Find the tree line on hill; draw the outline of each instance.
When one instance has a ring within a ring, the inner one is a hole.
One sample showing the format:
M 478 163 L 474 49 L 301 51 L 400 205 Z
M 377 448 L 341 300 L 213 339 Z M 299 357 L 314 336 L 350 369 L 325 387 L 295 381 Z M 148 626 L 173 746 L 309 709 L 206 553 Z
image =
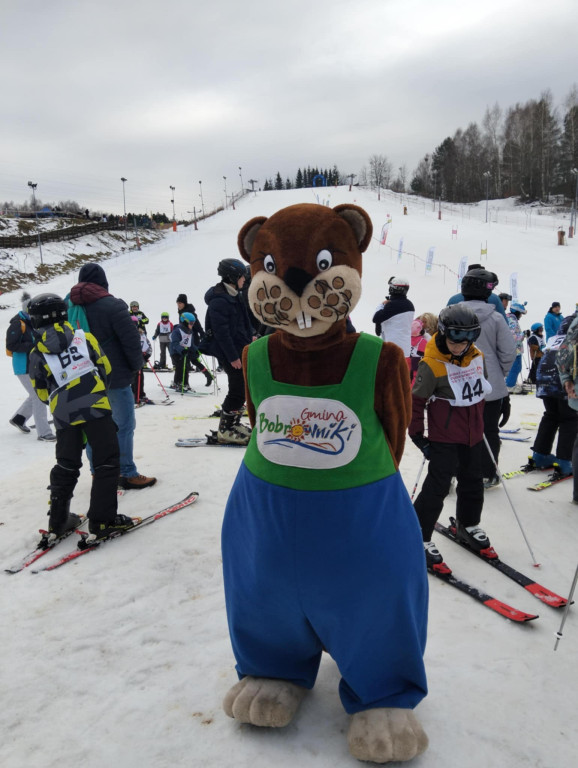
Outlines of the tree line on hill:
M 45 204 L 37 196 L 34 200 L 31 195 L 30 200 L 20 204 L 16 204 L 12 201 L 0 202 L 0 214 L 25 218 L 44 218 L 53 217 L 83 219 L 94 221 L 106 220 L 112 223 L 124 220 L 124 217 L 114 214 L 105 214 L 99 211 L 91 212 L 87 209 L 82 207 L 78 202 L 71 200 L 61 201 L 57 204 Z M 127 226 L 131 227 L 135 225 L 144 227 L 151 226 L 151 222 L 158 224 L 169 224 L 171 220 L 164 213 L 140 214 L 129 212 L 126 214 Z
M 324 177 L 327 186 L 333 186 L 346 183 L 345 177 L 341 175 L 336 164 L 330 169 L 323 169 L 307 167 L 302 169 L 299 167 L 293 179 L 289 177 L 283 180 L 279 171 L 274 178 L 267 178 L 263 186 L 263 191 L 290 189 L 298 189 L 316 186 L 323 186 L 323 180 L 315 177 Z

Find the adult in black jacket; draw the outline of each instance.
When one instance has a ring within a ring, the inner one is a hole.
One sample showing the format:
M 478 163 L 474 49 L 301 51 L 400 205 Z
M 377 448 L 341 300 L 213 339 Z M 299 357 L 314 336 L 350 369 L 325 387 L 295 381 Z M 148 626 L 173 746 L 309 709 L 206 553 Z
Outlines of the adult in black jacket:
M 244 444 L 248 442 L 250 431 L 240 424 L 240 417 L 243 411 L 245 402 L 245 389 L 241 358 L 243 348 L 252 341 L 253 331 L 241 293 L 246 278 L 245 265 L 238 259 L 224 259 L 219 263 L 218 273 L 222 278 L 221 282 L 209 289 L 205 295 L 205 301 L 208 305 L 205 322 L 207 338 L 201 346 L 201 350 L 217 358 L 228 378 L 228 391 L 222 406 L 222 414 L 218 432 L 219 442 L 232 442 Z
M 82 267 L 79 274 L 79 281 L 70 292 L 70 303 L 84 306 L 90 331 L 97 339 L 112 368 L 108 393 L 113 419 L 117 425 L 120 454 L 120 487 L 126 489 L 136 489 L 152 486 L 157 478 L 146 477 L 138 473 L 133 457 L 134 430 L 136 426 L 133 395 L 131 385 L 136 373 L 142 368 L 143 361 L 140 336 L 135 323 L 131 319 L 127 304 L 109 293 L 105 272 L 99 264 L 89 263 Z

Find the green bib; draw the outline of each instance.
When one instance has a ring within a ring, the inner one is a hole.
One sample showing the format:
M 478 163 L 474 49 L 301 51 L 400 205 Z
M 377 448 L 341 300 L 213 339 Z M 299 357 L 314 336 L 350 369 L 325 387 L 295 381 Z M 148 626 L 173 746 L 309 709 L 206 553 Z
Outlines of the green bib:
M 279 382 L 272 378 L 268 349 L 269 337 L 264 337 L 252 343 L 248 349 L 248 385 L 256 413 L 256 423 L 243 461 L 252 474 L 270 483 L 299 490 L 338 490 L 366 485 L 394 474 L 396 470 L 381 424 L 374 409 L 374 396 L 377 367 L 383 343 L 379 338 L 362 333 L 357 341 L 343 380 L 339 384 L 320 386 L 301 386 Z

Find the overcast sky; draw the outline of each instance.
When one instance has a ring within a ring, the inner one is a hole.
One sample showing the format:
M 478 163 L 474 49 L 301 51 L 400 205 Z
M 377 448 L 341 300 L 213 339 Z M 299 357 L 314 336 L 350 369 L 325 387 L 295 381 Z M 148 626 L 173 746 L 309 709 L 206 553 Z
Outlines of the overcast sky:
M 28 199 L 27 181 L 38 183 L 37 196 L 46 202 L 72 198 L 93 210 L 123 212 L 121 176 L 126 177 L 126 210 L 160 210 L 172 215 L 172 185 L 177 217 L 201 206 L 201 188 L 206 209 L 224 200 L 225 183 L 229 194 L 255 178 L 260 185 L 279 170 L 283 178 L 294 175 L 298 167 L 337 165 L 342 173 L 358 173 L 372 154 L 386 154 L 396 169 L 405 162 L 410 175 L 419 160 L 460 127 L 482 120 L 486 107 L 498 102 L 503 109 L 550 90 L 559 108 L 578 78 L 577 28 L 578 0 L 287 0 L 281 3 L 276 0 L 113 0 L 0 0 L 1 119 L 0 124 L 0 201 Z

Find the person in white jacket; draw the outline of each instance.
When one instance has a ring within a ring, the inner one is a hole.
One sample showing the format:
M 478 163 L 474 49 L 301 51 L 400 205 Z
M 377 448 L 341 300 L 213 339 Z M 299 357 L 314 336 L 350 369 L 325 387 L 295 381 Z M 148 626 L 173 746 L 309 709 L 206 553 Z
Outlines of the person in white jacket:
M 509 371 L 516 357 L 516 345 L 508 326 L 492 304 L 487 303 L 492 290 L 495 275 L 482 268 L 469 270 L 462 280 L 461 289 L 466 304 L 474 311 L 480 321 L 481 333 L 475 344 L 483 353 L 487 369 L 487 377 L 492 387 L 492 392 L 486 397 L 484 409 L 484 434 L 497 463 L 501 446 L 499 429 L 507 423 L 510 414 L 509 393 L 505 383 L 505 377 Z M 500 482 L 491 456 L 487 450 L 483 453 L 482 466 L 485 488 L 492 488 Z
M 409 359 L 411 351 L 411 327 L 415 313 L 414 304 L 406 297 L 410 286 L 408 279 L 392 276 L 388 282 L 389 288 L 389 296 L 383 303 L 379 305 L 373 317 L 376 328 L 376 334 L 386 341 L 394 343 L 402 349 L 405 357 Z

